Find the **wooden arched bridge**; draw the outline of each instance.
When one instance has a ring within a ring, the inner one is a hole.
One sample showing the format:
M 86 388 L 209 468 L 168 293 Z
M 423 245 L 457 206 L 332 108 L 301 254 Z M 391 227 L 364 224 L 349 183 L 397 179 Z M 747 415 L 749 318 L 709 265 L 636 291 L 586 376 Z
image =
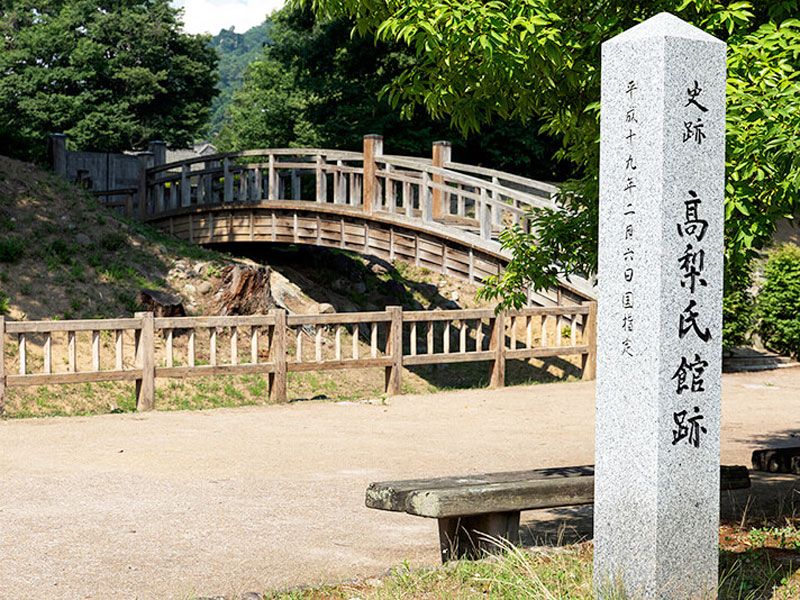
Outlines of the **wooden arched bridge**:
M 555 186 L 498 171 L 452 162 L 449 143 L 435 142 L 432 159 L 385 155 L 381 136 L 365 136 L 363 153 L 320 149 L 263 149 L 206 156 L 164 164 L 164 146 L 150 145 L 154 151 L 139 155 L 142 167 L 137 197 L 146 199 L 128 207 L 138 218 L 188 241 L 201 244 L 253 242 L 303 244 L 336 248 L 392 260 L 398 259 L 473 283 L 503 271 L 511 257 L 497 241 L 501 228 L 516 224 L 530 232 L 531 225 L 526 215 L 530 207 L 555 207 Z M 530 304 L 547 305 L 581 302 L 595 296 L 588 281 L 571 281 L 545 293 L 529 293 Z

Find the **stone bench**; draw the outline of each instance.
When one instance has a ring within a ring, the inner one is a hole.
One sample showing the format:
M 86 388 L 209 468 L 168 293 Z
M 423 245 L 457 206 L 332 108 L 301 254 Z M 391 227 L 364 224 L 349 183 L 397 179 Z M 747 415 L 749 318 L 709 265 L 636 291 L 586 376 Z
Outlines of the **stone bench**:
M 589 465 L 463 476 L 370 483 L 366 493 L 366 506 L 370 508 L 407 513 L 413 515 L 438 519 L 441 554 L 443 562 L 456 558 L 475 558 L 498 547 L 487 537 L 504 539 L 515 544 L 519 541 L 520 511 L 579 505 L 592 504 L 594 499 L 594 467 Z M 749 471 L 743 466 L 721 466 L 721 491 L 750 487 Z

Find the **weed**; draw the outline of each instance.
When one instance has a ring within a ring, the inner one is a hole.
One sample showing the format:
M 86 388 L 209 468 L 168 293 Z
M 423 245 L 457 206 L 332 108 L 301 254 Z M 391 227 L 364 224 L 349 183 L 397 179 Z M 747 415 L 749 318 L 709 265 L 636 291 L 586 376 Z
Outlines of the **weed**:
M 127 240 L 126 236 L 118 232 L 110 232 L 102 236 L 99 241 L 100 246 L 104 251 L 113 252 L 122 249 L 127 245 Z
M 4 315 L 10 312 L 10 299 L 4 292 L 0 290 L 0 315 Z
M 24 253 L 24 242 L 15 236 L 9 236 L 7 237 L 0 238 L 0 262 L 11 263 L 17 263 L 22 257 Z
M 5 271 L 0 271 L 0 282 L 7 284 L 9 280 L 9 276 L 7 272 Z
M 77 298 L 72 298 L 70 301 L 70 308 L 71 308 L 73 312 L 78 313 L 81 307 L 81 303 L 79 299 Z

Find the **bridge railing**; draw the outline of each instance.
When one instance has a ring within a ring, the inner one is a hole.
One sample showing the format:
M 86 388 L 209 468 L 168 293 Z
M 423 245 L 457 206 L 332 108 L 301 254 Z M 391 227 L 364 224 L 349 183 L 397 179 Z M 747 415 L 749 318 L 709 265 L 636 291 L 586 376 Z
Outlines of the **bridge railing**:
M 579 305 L 529 308 L 513 311 L 482 309 L 439 311 L 406 311 L 395 305 L 383 311 L 333 314 L 289 315 L 281 308 L 267 315 L 157 318 L 150 312 L 137 313 L 133 318 L 90 320 L 36 321 L 7 321 L 0 315 L 0 416 L 4 412 L 6 388 L 58 384 L 117 381 L 136 381 L 137 410 L 151 410 L 155 404 L 155 381 L 159 378 L 254 374 L 268 374 L 271 400 L 282 403 L 287 400 L 287 372 L 384 367 L 387 394 L 401 394 L 403 367 L 488 360 L 490 367 L 489 380 L 492 387 L 504 386 L 505 360 L 580 355 L 583 379 L 594 379 L 596 348 L 596 302 L 587 302 Z
M 384 155 L 381 136 L 366 136 L 363 153 L 324 149 L 265 149 L 212 155 L 149 167 L 140 185 L 139 218 L 148 218 L 194 206 L 254 203 L 267 203 L 271 201 L 312 201 L 357 207 L 365 213 L 382 212 L 433 222 L 455 225 L 486 241 L 494 239 L 502 228 L 515 223 L 530 232 L 527 210 L 533 207 L 557 208 L 554 198 L 558 190 L 552 185 L 486 168 L 451 162 L 449 144 L 438 142 L 434 144 L 432 160 L 416 157 Z

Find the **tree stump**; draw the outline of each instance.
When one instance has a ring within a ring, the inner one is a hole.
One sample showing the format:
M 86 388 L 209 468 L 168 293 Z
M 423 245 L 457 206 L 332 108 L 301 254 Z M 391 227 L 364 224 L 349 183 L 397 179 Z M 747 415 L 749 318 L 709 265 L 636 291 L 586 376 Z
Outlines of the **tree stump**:
M 217 312 L 221 315 L 243 315 L 266 314 L 277 305 L 272 296 L 270 280 L 271 269 L 263 266 L 249 266 L 237 265 L 223 268 L 222 275 L 223 280 L 220 288 L 218 308 Z

